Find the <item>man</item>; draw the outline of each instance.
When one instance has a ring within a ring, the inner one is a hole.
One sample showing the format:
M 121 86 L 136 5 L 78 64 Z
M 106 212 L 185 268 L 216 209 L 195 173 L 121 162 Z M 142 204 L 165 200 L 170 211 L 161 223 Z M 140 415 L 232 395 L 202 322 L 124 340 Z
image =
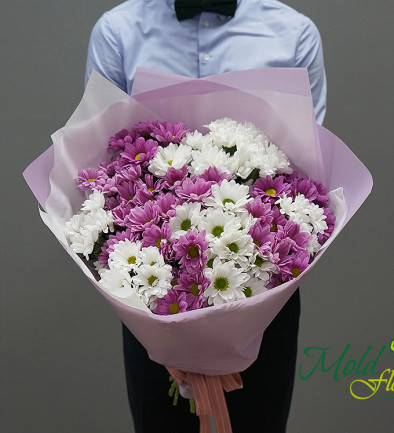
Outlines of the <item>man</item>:
M 168 0 L 130 0 L 104 14 L 93 29 L 89 45 L 86 73 L 86 82 L 93 68 L 126 92 L 130 93 L 137 66 L 193 77 L 201 77 L 229 71 L 267 67 L 306 67 L 308 70 L 317 121 L 323 123 L 326 103 L 326 82 L 320 36 L 315 26 L 308 18 L 276 0 L 239 0 L 233 3 L 225 0 L 217 0 L 226 9 L 217 11 L 216 6 L 208 4 L 208 11 L 190 11 L 187 6 L 211 3 L 206 1 Z M 258 359 L 245 371 L 241 373 L 244 388 L 226 395 L 234 433 L 285 433 L 294 380 L 300 306 L 298 289 L 265 332 Z M 189 413 L 187 401 L 180 399 L 177 407 L 173 407 L 168 395 L 168 374 L 164 367 L 149 360 L 145 350 L 127 329 L 123 326 L 124 354 L 129 398 L 136 433 L 171 432 L 198 432 L 198 417 Z

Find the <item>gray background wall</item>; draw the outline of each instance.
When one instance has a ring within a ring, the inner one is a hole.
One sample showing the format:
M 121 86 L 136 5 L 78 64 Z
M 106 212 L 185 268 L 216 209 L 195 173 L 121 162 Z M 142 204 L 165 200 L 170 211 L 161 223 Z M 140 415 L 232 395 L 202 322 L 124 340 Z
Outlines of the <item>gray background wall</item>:
M 78 103 L 82 93 L 85 57 L 91 28 L 102 13 L 121 2 L 111 0 L 51 1 L 3 0 L 0 13 L 1 55 L 1 108 L 2 176 L 1 309 L 2 348 L 1 353 L 1 431 L 7 433 L 132 432 L 131 419 L 128 409 L 122 363 L 120 323 L 42 223 L 38 215 L 36 203 L 21 176 L 23 169 L 50 145 L 50 133 L 63 126 Z M 394 338 L 393 315 L 394 294 L 392 281 L 393 201 L 392 169 L 394 137 L 393 127 L 394 7 L 392 0 L 328 0 L 324 1 L 288 0 L 288 4 L 311 17 L 319 28 L 323 39 L 329 87 L 326 126 L 345 141 L 373 173 L 375 185 L 373 192 L 302 287 L 302 312 L 298 364 L 305 361 L 304 348 L 314 346 L 331 348 L 327 361 L 331 364 L 351 344 L 345 360 L 360 359 L 367 347 L 373 346 L 365 361 L 373 360 L 382 346 Z M 349 384 L 356 377 L 340 375 L 336 382 L 331 371 L 324 373 L 318 371 L 306 382 L 297 377 L 288 429 L 290 433 L 316 431 L 323 433 L 390 431 L 394 392 L 382 392 L 367 401 L 357 401 L 349 394 Z M 380 370 L 394 367 L 394 360 L 386 350 L 378 364 Z M 378 399 L 390 395 L 392 400 Z

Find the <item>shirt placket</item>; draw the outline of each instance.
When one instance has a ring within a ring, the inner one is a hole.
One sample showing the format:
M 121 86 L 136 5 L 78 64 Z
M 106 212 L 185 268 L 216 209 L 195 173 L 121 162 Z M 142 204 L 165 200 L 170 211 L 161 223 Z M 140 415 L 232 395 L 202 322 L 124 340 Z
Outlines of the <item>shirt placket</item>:
M 214 48 L 212 43 L 213 35 L 217 26 L 217 15 L 212 13 L 202 12 L 200 15 L 198 27 L 199 56 L 199 77 L 202 77 L 215 74 L 215 57 Z

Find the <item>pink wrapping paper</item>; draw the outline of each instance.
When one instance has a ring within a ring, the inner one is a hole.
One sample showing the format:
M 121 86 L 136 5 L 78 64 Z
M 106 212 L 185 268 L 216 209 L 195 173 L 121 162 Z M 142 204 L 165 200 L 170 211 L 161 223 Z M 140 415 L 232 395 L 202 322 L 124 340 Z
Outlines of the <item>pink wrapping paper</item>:
M 250 366 L 257 356 L 264 331 L 298 286 L 369 194 L 372 187 L 372 178 L 367 169 L 340 139 L 324 128 L 316 124 L 306 69 L 275 69 L 271 68 L 236 72 L 195 79 L 141 69 L 137 71 L 132 97 L 125 94 L 96 73 L 92 74 L 82 101 L 66 125 L 52 136 L 53 146 L 30 165 L 24 172 L 25 179 L 46 212 L 40 212 L 43 220 L 89 279 L 109 303 L 119 317 L 146 348 L 152 360 L 177 369 L 212 375 L 240 372 Z M 330 192 L 331 206 L 337 217 L 337 222 L 333 235 L 316 256 L 314 262 L 295 280 L 251 298 L 222 305 L 170 316 L 153 315 L 138 299 L 119 299 L 101 289 L 84 263 L 68 246 L 61 227 L 79 208 L 85 197 L 74 185 L 78 169 L 96 166 L 104 159 L 108 138 L 119 130 L 139 121 L 152 120 L 183 121 L 189 126 L 203 132 L 203 125 L 224 115 L 239 121 L 249 120 L 265 131 L 272 141 L 287 154 L 296 169 L 322 181 Z

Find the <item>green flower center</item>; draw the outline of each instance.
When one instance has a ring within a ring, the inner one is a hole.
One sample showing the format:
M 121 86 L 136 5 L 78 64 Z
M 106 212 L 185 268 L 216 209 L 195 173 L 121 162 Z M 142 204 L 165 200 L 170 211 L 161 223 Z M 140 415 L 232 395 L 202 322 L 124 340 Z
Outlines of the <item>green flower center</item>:
M 214 286 L 217 290 L 221 291 L 225 291 L 228 287 L 228 281 L 226 278 L 222 277 L 217 277 L 214 282 Z
M 129 257 L 127 261 L 128 261 L 128 264 L 135 264 L 136 260 L 136 257 L 134 256 L 130 256 L 132 257 Z
M 295 279 L 297 277 L 301 274 L 301 270 L 298 268 L 292 268 L 291 271 L 292 275 Z
M 188 255 L 192 258 L 197 258 L 199 255 L 199 250 L 196 246 L 192 245 L 194 246 L 190 246 L 187 251 Z
M 167 160 L 167 164 L 170 166 L 172 166 L 173 160 L 169 160 L 168 162 Z
M 146 156 L 146 154 L 144 153 L 139 153 L 135 156 L 135 160 L 140 160 L 142 156 Z
M 230 203 L 235 204 L 234 200 L 230 199 L 231 198 L 227 198 L 222 201 L 223 205 L 227 205 L 225 204 Z
M 257 240 L 255 240 L 253 241 L 255 245 L 259 247 L 260 246 L 260 242 Z
M 129 196 L 128 201 L 129 201 L 133 200 L 134 196 L 130 195 L 132 196 Z
M 255 263 L 254 264 L 259 267 L 261 267 L 263 263 L 263 259 L 259 256 L 257 256 L 255 260 Z
M 213 236 L 218 237 L 220 237 L 224 230 L 223 226 L 215 226 L 212 230 L 211 232 Z
M 171 285 L 174 286 L 178 284 L 178 280 L 175 278 L 171 281 Z
M 97 179 L 93 178 L 89 178 L 87 181 L 91 183 L 95 181 Z
M 239 249 L 238 245 L 234 242 L 226 245 L 229 250 L 234 253 L 238 253 Z
M 266 188 L 265 192 L 267 195 L 272 196 L 277 194 L 277 191 L 275 189 L 271 188 L 267 189 Z
M 272 222 L 271 225 L 270 232 L 276 232 L 277 230 L 277 226 L 275 222 Z
M 247 298 L 252 296 L 252 291 L 251 287 L 245 287 L 244 292 L 244 293 Z
M 172 314 L 177 314 L 180 310 L 179 304 L 177 303 L 172 303 L 169 307 L 169 312 Z
M 155 242 L 157 248 L 160 249 L 161 247 L 161 242 L 163 239 L 164 238 L 160 237 L 156 240 L 156 244 Z
M 213 268 L 213 265 L 214 259 L 212 258 L 208 260 L 207 263 L 207 267 L 212 268 Z
M 191 286 L 190 291 L 194 296 L 198 296 L 199 294 L 198 285 L 199 284 L 195 283 Z
M 154 282 L 158 279 L 156 276 L 152 275 L 147 279 L 149 280 L 147 280 L 149 285 L 152 286 Z
M 191 227 L 191 220 L 189 219 L 185 219 L 181 224 L 181 226 L 180 226 L 182 230 L 186 231 L 190 229 Z

